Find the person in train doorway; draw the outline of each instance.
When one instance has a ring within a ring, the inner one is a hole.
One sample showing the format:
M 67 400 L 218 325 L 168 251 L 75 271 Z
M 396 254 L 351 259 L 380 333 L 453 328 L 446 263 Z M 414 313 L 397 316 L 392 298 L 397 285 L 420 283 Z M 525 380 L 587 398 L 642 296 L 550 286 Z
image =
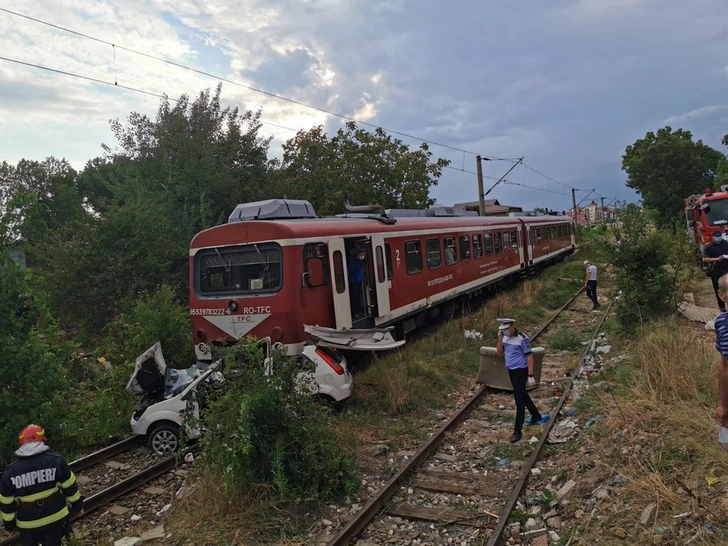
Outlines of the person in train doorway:
M 587 296 L 593 303 L 592 311 L 597 310 L 600 306 L 597 294 L 597 267 L 585 259 L 584 264 L 586 271 L 585 284 L 584 286 Z
M 528 425 L 539 425 L 548 422 L 549 416 L 542 416 L 535 404 L 527 393 L 527 386 L 535 386 L 534 371 L 534 359 L 529 338 L 516 329 L 514 319 L 498 319 L 499 323 L 496 353 L 499 357 L 504 357 L 505 363 L 513 389 L 514 400 L 516 405 L 516 415 L 514 431 L 509 443 L 518 442 L 522 437 L 522 429 L 525 418 L 525 410 L 528 409 L 531 415 Z
M 722 275 L 728 271 L 728 259 L 724 257 L 728 255 L 728 241 L 723 240 L 721 230 L 715 230 L 712 232 L 713 240 L 704 247 L 703 252 L 702 262 L 708 265 L 707 273 L 711 279 L 718 306 L 722 313 L 726 311 L 726 303 L 720 298 L 718 281 Z
M 351 308 L 353 318 L 358 319 L 364 317 L 364 296 L 363 287 L 365 272 L 365 261 L 366 255 L 364 249 L 358 251 L 357 255 L 349 261 L 348 268 L 348 273 L 350 294 Z
M 15 453 L 17 459 L 7 467 L 0 478 L 0 513 L 4 527 L 8 531 L 19 530 L 22 546 L 60 546 L 63 536 L 70 537 L 70 518 L 73 513 L 84 514 L 84 500 L 77 486 L 75 476 L 62 456 L 50 450 L 46 442 L 45 429 L 32 423 L 21 431 L 18 439 L 19 447 Z

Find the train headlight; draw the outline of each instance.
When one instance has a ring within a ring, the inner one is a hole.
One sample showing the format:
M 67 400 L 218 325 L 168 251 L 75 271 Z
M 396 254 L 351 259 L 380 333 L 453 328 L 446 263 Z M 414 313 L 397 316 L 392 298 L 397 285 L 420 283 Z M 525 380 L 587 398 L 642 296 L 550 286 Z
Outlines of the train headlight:
M 231 312 L 233 312 L 237 311 L 238 307 L 237 301 L 231 300 L 228 302 L 228 307 Z
M 273 328 L 271 333 L 271 337 L 273 341 L 280 341 L 283 337 L 283 332 L 281 328 L 277 326 Z
M 197 346 L 198 353 L 205 354 L 209 351 L 207 344 L 203 343 L 199 343 Z

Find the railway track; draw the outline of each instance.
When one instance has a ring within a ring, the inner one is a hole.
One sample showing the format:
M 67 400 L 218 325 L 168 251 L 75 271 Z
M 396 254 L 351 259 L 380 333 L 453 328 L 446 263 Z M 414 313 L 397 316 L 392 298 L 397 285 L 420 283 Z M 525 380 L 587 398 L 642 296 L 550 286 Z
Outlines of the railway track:
M 336 535 L 328 542 L 328 546 L 342 546 L 352 544 L 467 544 L 502 546 L 507 541 L 506 532 L 518 511 L 520 519 L 541 513 L 548 514 L 557 495 L 545 497 L 542 506 L 524 504 L 522 494 L 530 478 L 541 471 L 535 466 L 544 459 L 545 447 L 584 364 L 588 361 L 601 327 L 611 308 L 611 303 L 599 317 L 579 309 L 571 313 L 576 317 L 579 313 L 583 320 L 570 320 L 567 327 L 574 331 L 593 326 L 580 359 L 571 372 L 564 367 L 543 368 L 540 388 L 530 394 L 543 414 L 552 417 L 544 427 L 525 427 L 523 440 L 515 444 L 508 444 L 514 418 L 512 393 L 496 392 L 485 386 L 478 388 L 456 413 L 415 452 L 406 455 L 400 468 Z M 530 338 L 535 341 L 548 332 L 574 303 L 581 290 L 578 291 Z M 527 524 L 519 538 L 523 545 L 546 533 L 546 528 L 530 529 Z M 427 540 L 434 527 L 440 529 L 437 542 Z M 558 401 L 553 405 L 554 397 L 548 391 L 559 394 Z
M 76 474 L 80 489 L 85 497 L 85 515 L 81 517 L 77 516 L 72 519 L 76 521 L 86 518 L 103 508 L 108 507 L 112 501 L 138 490 L 144 485 L 168 473 L 176 467 L 176 456 L 165 457 L 161 459 L 145 449 L 140 449 L 139 437 L 131 437 L 69 463 L 71 470 Z M 15 546 L 21 543 L 18 534 L 0 540 L 0 546 Z

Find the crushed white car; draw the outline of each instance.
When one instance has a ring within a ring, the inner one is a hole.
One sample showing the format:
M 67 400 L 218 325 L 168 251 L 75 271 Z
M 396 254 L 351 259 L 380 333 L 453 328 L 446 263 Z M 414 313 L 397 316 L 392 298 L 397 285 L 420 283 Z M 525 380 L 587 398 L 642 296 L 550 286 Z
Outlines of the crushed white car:
M 164 359 L 160 342 L 156 343 L 136 358 L 134 370 L 125 389 L 130 393 L 142 397 L 137 404 L 130 421 L 131 429 L 134 434 L 146 437 L 147 445 L 158 455 L 168 455 L 176 451 L 179 445 L 181 427 L 185 426 L 186 438 L 197 440 L 203 432 L 200 428 L 189 426 L 184 422 L 190 401 L 193 414 L 193 422 L 198 422 L 200 409 L 195 396 L 196 390 L 202 382 L 213 383 L 226 381 L 221 371 L 222 360 L 211 363 L 199 362 L 187 369 L 177 369 L 168 367 Z M 352 392 L 353 380 L 343 356 L 331 348 L 306 345 L 299 359 L 300 368 L 299 378 L 311 394 L 326 402 L 339 403 L 348 398 Z M 266 369 L 270 370 L 272 348 L 269 340 L 262 340 L 266 355 Z

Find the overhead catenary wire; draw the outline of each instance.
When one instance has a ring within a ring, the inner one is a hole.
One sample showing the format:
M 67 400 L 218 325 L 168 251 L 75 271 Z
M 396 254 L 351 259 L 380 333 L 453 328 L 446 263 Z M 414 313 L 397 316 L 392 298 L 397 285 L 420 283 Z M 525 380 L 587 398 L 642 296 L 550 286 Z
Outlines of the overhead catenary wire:
M 77 78 L 96 83 L 120 88 L 126 90 L 158 98 L 175 102 L 180 100 L 172 98 L 165 94 L 146 90 L 121 84 L 115 81 L 114 82 L 91 77 L 74 73 L 67 71 L 56 69 L 3 56 L 0 56 L 0 60 L 14 63 L 63 75 Z M 260 120 L 260 123 L 287 130 L 297 132 L 300 130 Z
M 484 158 L 492 160 L 518 162 L 520 158 L 507 158 L 491 156 L 487 154 L 481 154 L 459 147 L 424 138 L 405 132 L 387 128 L 382 126 L 359 120 L 352 117 L 261 89 L 202 70 L 115 43 L 56 24 L 9 9 L 0 7 L 0 11 L 21 18 L 112 47 L 114 55 L 114 68 L 116 81 L 116 61 L 115 54 L 116 48 L 138 55 L 227 83 L 280 100 L 359 124 L 367 127 L 380 128 L 388 133 L 419 141 L 424 143 L 473 155 L 480 155 Z M 115 80 L 114 85 L 129 90 L 141 92 L 154 96 L 160 95 L 127 86 L 119 85 Z M 523 165 L 541 176 L 558 183 L 564 184 L 528 166 Z M 77 75 L 91 81 L 108 84 L 108 82 Z M 71 75 L 67 72 L 43 67 L 43 68 L 62 74 Z M 20 61 L 13 61 L 32 66 L 38 66 L 31 63 L 24 63 Z M 295 129 L 279 126 L 284 129 L 295 131 Z M 468 172 L 463 167 L 462 172 Z M 276 124 L 266 123 L 270 125 Z
M 461 152 L 463 156 L 463 168 L 446 167 L 453 170 L 475 175 L 476 174 L 464 168 L 465 160 L 465 154 L 478 155 L 487 160 L 508 161 L 518 164 L 520 162 L 525 168 L 550 181 L 578 191 L 567 184 L 551 177 L 536 169 L 522 162 L 522 158 L 508 158 L 491 156 L 487 154 L 479 154 L 463 148 L 424 138 L 402 131 L 391 129 L 323 108 L 217 75 L 210 72 L 192 67 L 112 42 L 6 8 L 0 7 L 0 12 L 15 16 L 99 43 L 110 46 L 113 54 L 114 82 L 109 82 L 104 80 L 6 57 L 0 57 L 0 59 L 64 75 L 76 77 L 92 82 L 107 85 L 112 85 L 126 90 L 169 100 L 175 100 L 166 95 L 149 91 L 118 83 L 116 60 L 116 48 L 207 77 L 247 89 L 254 92 L 299 106 L 315 110 L 319 112 L 364 126 L 380 129 L 391 134 L 419 141 L 426 144 Z M 269 122 L 261 121 L 262 124 L 290 131 L 297 132 L 301 130 Z M 515 184 L 543 191 L 555 192 L 521 184 Z M 485 178 L 496 180 L 498 178 L 484 175 Z

